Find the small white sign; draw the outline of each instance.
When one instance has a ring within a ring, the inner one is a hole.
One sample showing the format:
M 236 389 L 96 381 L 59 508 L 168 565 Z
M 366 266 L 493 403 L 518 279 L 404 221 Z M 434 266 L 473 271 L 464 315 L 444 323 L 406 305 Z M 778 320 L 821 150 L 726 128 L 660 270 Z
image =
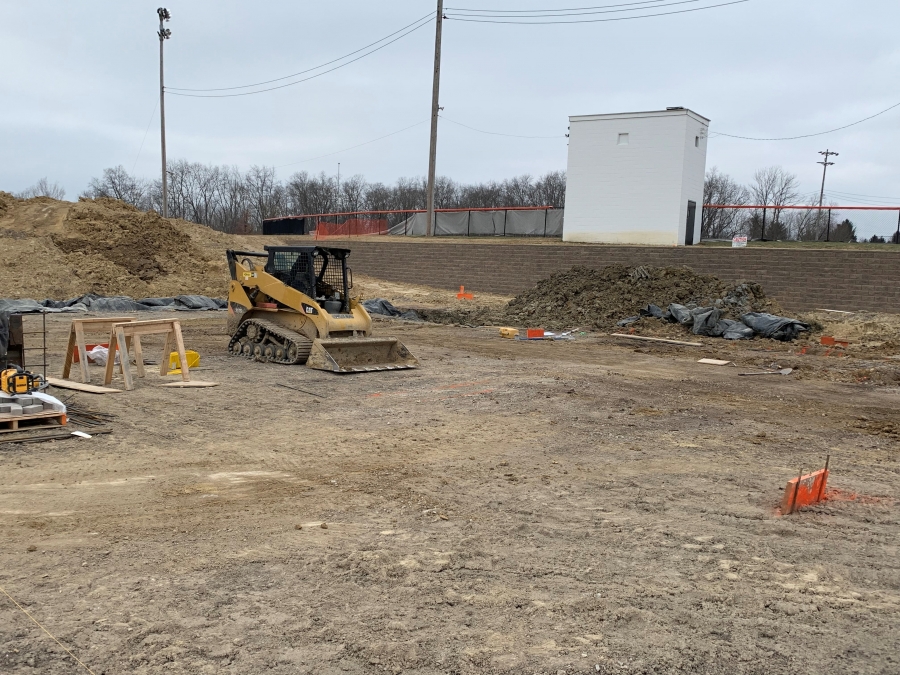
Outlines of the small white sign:
M 732 247 L 736 248 L 747 247 L 748 236 L 735 236 L 732 240 Z

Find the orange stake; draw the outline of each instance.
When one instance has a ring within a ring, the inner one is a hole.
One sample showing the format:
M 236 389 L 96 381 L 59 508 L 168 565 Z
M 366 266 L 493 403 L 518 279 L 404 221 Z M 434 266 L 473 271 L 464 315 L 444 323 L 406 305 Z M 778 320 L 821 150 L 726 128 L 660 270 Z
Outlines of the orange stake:
M 456 297 L 459 299 L 465 299 L 470 300 L 474 299 L 474 295 L 470 293 L 466 293 L 463 285 L 461 285 L 460 290 Z

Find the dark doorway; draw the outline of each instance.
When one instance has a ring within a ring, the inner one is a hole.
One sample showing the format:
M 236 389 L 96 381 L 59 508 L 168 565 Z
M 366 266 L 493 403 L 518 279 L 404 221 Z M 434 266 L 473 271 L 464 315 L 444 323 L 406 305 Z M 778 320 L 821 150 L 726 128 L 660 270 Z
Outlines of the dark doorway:
M 684 245 L 692 245 L 694 241 L 694 233 L 696 213 L 696 202 L 692 201 L 688 201 L 686 227 Z

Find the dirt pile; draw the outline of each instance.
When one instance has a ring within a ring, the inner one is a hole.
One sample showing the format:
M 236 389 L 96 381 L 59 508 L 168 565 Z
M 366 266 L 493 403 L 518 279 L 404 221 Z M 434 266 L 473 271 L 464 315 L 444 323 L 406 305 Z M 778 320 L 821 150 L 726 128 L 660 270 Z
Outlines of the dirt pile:
M 200 294 L 222 298 L 227 292 L 228 278 L 225 250 L 229 248 L 251 248 L 260 246 L 257 237 L 240 237 L 216 232 L 204 226 L 175 219 L 165 219 L 153 211 L 145 212 L 114 199 L 81 200 L 73 203 L 41 197 L 20 201 L 7 193 L 0 193 L 0 296 L 8 298 L 64 299 L 88 293 L 142 297 Z
M 10 209 L 13 204 L 15 200 L 12 194 L 8 193 L 9 192 L 0 191 L 0 218 Z
M 713 306 L 721 308 L 729 319 L 749 311 L 780 311 L 758 284 L 747 282 L 729 285 L 712 275 L 699 274 L 685 267 L 631 267 L 613 265 L 598 269 L 576 267 L 553 275 L 513 299 L 506 308 L 507 317 L 516 323 L 560 328 L 578 326 L 583 327 L 608 328 L 625 317 L 636 314 L 642 308 L 652 303 L 664 308 L 673 303 L 695 306 Z
M 713 306 L 723 310 L 723 318 L 739 318 L 741 314 L 751 311 L 783 312 L 777 302 L 766 297 L 764 290 L 757 283 L 747 282 L 729 284 L 711 275 L 699 274 L 686 267 L 632 267 L 612 265 L 599 269 L 576 267 L 552 275 L 514 298 L 501 308 L 483 307 L 445 311 L 436 310 L 420 312 L 428 320 L 437 322 L 471 324 L 507 324 L 517 326 L 537 326 L 552 329 L 581 328 L 610 329 L 621 319 L 635 315 L 650 303 L 665 309 L 672 302 L 692 307 Z

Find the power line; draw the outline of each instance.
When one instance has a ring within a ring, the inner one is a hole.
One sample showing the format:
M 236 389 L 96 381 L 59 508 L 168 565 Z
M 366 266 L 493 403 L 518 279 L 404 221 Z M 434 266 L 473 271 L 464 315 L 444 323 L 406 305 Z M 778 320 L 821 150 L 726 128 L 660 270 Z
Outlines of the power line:
M 461 18 L 448 15 L 448 20 L 452 20 L 466 22 L 528 25 L 568 24 L 591 23 L 632 20 L 688 13 L 744 3 L 751 0 L 732 0 L 732 1 L 708 6 L 642 15 L 596 19 L 571 20 L 559 21 L 529 21 L 507 20 L 475 18 Z
M 314 79 L 349 65 L 366 57 L 394 43 L 427 25 L 433 20 L 433 16 L 390 41 L 374 49 L 346 62 L 329 69 L 306 78 L 269 88 L 253 91 L 228 94 L 198 94 L 182 93 L 175 91 L 169 91 L 173 95 L 186 97 L 209 98 L 219 98 L 245 96 L 267 92 L 285 88 Z
M 133 165 L 132 172 L 133 174 L 140 156 L 144 144 L 150 128 L 155 117 L 156 110 L 159 104 L 159 100 L 157 100 L 154 107 L 153 112 L 149 121 L 138 152 L 135 160 Z
M 837 195 L 847 195 L 855 197 L 861 197 L 882 200 L 896 201 L 900 201 L 900 197 L 895 197 L 879 196 L 856 193 L 847 192 L 834 190 L 832 189 L 827 192 Z
M 886 205 L 887 206 L 895 206 L 900 204 L 900 199 L 891 200 L 883 199 L 862 199 L 850 197 L 842 194 L 826 191 L 826 195 L 831 199 L 860 204 L 864 204 L 876 206 Z
M 662 2 L 666 0 L 645 0 L 637 2 L 623 3 L 585 7 L 550 9 L 520 10 L 505 10 L 449 7 L 445 9 L 449 11 L 474 12 L 485 13 L 519 14 L 537 14 L 600 9 L 611 7 L 616 7 L 651 4 Z
M 734 135 L 721 132 L 712 132 L 716 135 L 745 140 L 762 141 L 777 141 L 801 139 L 824 135 L 852 127 L 875 118 L 888 112 L 900 106 L 900 101 L 898 103 L 870 116 L 843 126 L 826 131 L 791 137 L 767 138 L 759 138 Z
M 566 135 L 542 136 L 529 136 L 509 134 L 504 133 L 487 131 L 479 129 L 457 122 L 442 115 L 438 116 L 444 120 L 465 128 L 484 134 L 509 137 L 531 139 L 553 139 L 564 138 Z
M 360 147 L 370 144 L 388 137 L 393 136 L 418 126 L 420 126 L 430 120 L 426 119 L 404 128 L 374 139 L 346 148 L 326 154 L 275 167 L 276 168 L 282 168 L 331 156 Z
M 388 39 L 428 18 L 433 17 L 430 13 L 394 32 L 361 48 L 333 60 L 305 70 L 286 76 L 256 83 L 230 87 L 201 89 L 167 87 L 168 91 L 204 92 L 219 91 L 224 91 L 249 88 L 265 85 L 299 76 L 325 67 L 334 64 L 367 49 Z
M 507 14 L 455 14 L 447 18 L 465 16 L 483 18 L 509 18 L 522 19 L 549 18 L 571 16 L 586 16 L 598 14 L 643 11 L 647 9 L 655 9 L 665 7 L 701 2 L 706 0 L 679 0 L 675 2 L 666 2 L 666 4 L 657 4 L 652 7 L 635 7 L 615 9 L 602 9 L 590 8 L 591 11 L 575 11 L 568 13 L 538 14 L 509 17 Z M 643 4 L 645 3 L 628 3 L 628 5 Z M 612 5 L 611 7 L 621 7 L 625 5 Z M 655 2 L 664 2 L 667 0 L 655 0 Z

